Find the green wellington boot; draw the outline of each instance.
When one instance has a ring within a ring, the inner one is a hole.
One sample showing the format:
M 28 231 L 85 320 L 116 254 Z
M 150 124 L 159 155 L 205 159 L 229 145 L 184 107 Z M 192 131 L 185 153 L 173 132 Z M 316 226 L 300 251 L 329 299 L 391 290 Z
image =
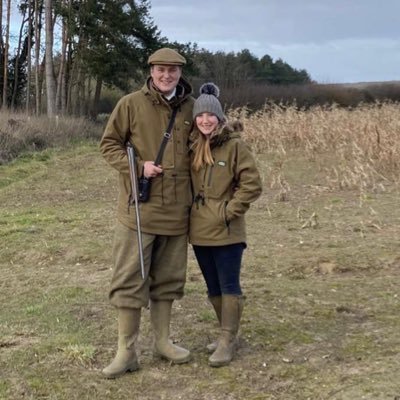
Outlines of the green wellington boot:
M 174 363 L 179 364 L 188 362 L 190 360 L 191 356 L 189 351 L 185 349 L 173 344 L 171 340 L 169 340 L 170 324 L 172 305 L 172 301 L 151 301 L 150 310 L 150 315 L 155 337 L 154 346 L 154 355 L 168 360 Z
M 102 372 L 106 378 L 116 378 L 121 376 L 127 372 L 132 372 L 139 369 L 139 365 L 135 349 L 135 345 L 139 332 L 141 313 L 141 309 L 136 309 L 120 308 L 118 311 L 118 348 L 117 353 L 114 359 Z
M 219 367 L 227 365 L 231 362 L 236 351 L 237 343 L 237 337 L 241 315 L 242 313 L 244 300 L 243 296 L 229 295 L 222 295 L 221 318 L 221 333 L 218 339 L 218 344 L 216 349 L 209 359 L 209 365 L 213 367 Z

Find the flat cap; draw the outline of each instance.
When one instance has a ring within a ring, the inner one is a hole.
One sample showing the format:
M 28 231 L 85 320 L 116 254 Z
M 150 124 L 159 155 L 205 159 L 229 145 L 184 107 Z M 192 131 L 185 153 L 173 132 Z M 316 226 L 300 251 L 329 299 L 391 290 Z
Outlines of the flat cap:
M 149 56 L 148 61 L 148 65 L 186 65 L 186 59 L 181 55 L 177 51 L 170 48 L 161 48 Z

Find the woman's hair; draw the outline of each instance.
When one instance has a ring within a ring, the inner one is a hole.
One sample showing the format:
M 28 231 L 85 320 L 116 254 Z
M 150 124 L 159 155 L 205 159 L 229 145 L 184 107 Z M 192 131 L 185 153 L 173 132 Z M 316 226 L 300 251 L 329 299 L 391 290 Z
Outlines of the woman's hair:
M 199 132 L 193 146 L 194 156 L 193 162 L 192 164 L 195 171 L 199 171 L 204 165 L 213 165 L 214 161 L 211 153 L 210 140 L 210 136 L 205 136 Z

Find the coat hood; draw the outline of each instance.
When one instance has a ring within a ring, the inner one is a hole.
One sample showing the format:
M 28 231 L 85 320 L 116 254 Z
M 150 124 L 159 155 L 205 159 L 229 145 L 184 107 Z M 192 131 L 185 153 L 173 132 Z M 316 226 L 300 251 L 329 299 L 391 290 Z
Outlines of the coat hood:
M 219 130 L 211 139 L 210 144 L 211 148 L 217 147 L 222 145 L 226 142 L 232 139 L 236 138 L 240 138 L 240 135 L 243 130 L 243 123 L 238 120 L 230 121 L 224 124 Z M 193 150 L 196 145 L 196 140 L 201 133 L 197 127 L 198 126 L 194 126 L 193 130 L 190 136 L 189 141 L 190 149 Z
M 212 137 L 210 143 L 212 148 L 220 146 L 227 141 L 235 138 L 239 138 L 240 134 L 243 130 L 243 125 L 241 121 L 235 120 L 228 123 L 222 126 L 218 133 Z

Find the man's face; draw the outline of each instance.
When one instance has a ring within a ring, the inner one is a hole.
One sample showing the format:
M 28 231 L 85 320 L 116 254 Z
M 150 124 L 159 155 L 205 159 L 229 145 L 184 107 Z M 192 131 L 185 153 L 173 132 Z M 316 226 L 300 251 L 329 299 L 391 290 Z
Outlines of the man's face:
M 177 85 L 180 78 L 182 74 L 182 70 L 181 66 L 175 65 L 153 65 L 150 70 L 154 85 L 165 95 L 171 94 Z

